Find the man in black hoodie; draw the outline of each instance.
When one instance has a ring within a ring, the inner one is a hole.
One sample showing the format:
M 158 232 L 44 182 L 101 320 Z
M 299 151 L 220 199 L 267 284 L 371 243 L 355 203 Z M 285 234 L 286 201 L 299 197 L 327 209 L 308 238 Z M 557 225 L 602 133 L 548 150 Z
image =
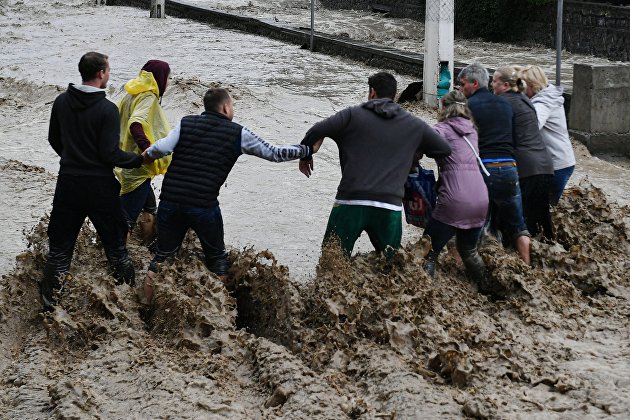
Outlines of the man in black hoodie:
M 44 305 L 49 308 L 56 304 L 55 291 L 61 288 L 61 279 L 69 270 L 75 243 L 86 216 L 90 219 L 99 236 L 116 280 L 118 284 L 135 282 L 135 273 L 125 245 L 127 226 L 123 216 L 119 198 L 120 185 L 113 175 L 113 167 L 132 168 L 141 167 L 143 156 L 119 150 L 119 115 L 116 105 L 106 99 L 105 88 L 109 79 L 110 69 L 107 56 L 96 52 L 90 52 L 82 56 L 78 66 L 82 79 L 82 85 L 70 84 L 67 91 L 57 97 L 52 108 L 48 139 L 51 146 L 60 157 L 60 167 L 48 229 L 49 251 L 41 287 L 41 294 Z
M 363 231 L 367 232 L 370 240 L 378 252 L 397 249 L 400 245 L 402 233 L 401 213 L 404 185 L 416 153 L 424 154 L 432 158 L 447 157 L 451 152 L 450 145 L 428 125 L 419 118 L 406 111 L 393 101 L 397 88 L 397 82 L 390 73 L 381 72 L 371 76 L 368 80 L 369 91 L 368 101 L 360 105 L 347 108 L 313 126 L 306 134 L 301 144 L 309 146 L 319 145 L 325 137 L 330 137 L 338 145 L 342 177 L 324 237 L 324 243 L 335 236 L 339 241 L 344 254 L 349 257 L 356 241 Z M 313 168 L 313 161 L 310 157 L 300 161 L 299 170 L 309 178 Z

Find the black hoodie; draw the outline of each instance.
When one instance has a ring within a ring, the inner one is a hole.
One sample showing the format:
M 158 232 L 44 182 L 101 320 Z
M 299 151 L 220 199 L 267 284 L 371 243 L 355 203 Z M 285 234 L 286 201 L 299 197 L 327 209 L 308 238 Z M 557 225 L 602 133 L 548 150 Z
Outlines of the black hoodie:
M 119 115 L 117 107 L 107 99 L 104 91 L 86 93 L 70 84 L 67 91 L 58 96 L 53 104 L 50 122 L 48 139 L 51 146 L 60 157 L 59 175 L 105 176 L 113 176 L 113 167 L 136 168 L 142 166 L 142 157 L 134 153 L 121 151 L 119 147 Z

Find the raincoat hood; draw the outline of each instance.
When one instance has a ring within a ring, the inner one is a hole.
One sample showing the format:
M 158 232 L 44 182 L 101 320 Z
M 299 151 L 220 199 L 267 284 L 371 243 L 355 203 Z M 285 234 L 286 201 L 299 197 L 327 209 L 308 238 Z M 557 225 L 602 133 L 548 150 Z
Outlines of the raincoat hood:
M 92 107 L 96 103 L 106 98 L 106 95 L 104 91 L 100 92 L 85 92 L 76 88 L 73 84 L 69 84 L 67 92 L 68 92 L 68 102 L 72 110 L 83 110 Z
M 455 118 L 450 118 L 445 121 L 444 122 L 450 126 L 453 130 L 456 133 L 460 136 L 466 136 L 476 131 L 472 121 L 466 118 L 462 117 L 453 117 Z
M 392 119 L 401 112 L 402 108 L 392 100 L 388 98 L 377 98 L 364 103 L 361 106 L 366 109 L 370 110 L 380 117 L 387 119 Z
M 532 103 L 537 103 L 544 104 L 552 108 L 563 106 L 564 102 L 564 97 L 562 96 L 563 88 L 550 84 L 535 95 L 531 99 Z
M 170 72 L 170 68 L 167 63 L 157 60 L 149 60 L 142 68 L 138 77 L 129 81 L 125 85 L 125 90 L 132 95 L 148 91 L 153 92 L 156 96 L 161 97 L 164 93 Z

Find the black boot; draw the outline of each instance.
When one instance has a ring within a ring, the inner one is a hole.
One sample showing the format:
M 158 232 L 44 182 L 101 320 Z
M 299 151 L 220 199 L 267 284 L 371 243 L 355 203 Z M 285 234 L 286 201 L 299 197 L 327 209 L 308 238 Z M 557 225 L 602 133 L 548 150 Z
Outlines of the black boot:
M 125 244 L 124 244 L 112 249 L 105 249 L 105 252 L 114 277 L 118 286 L 125 283 L 135 287 L 135 270 L 128 254 Z
M 130 260 L 127 258 L 122 261 L 118 261 L 116 265 L 112 265 L 113 275 L 116 280 L 116 285 L 121 285 L 124 283 L 128 284 L 133 287 L 135 286 L 135 270 Z
M 437 254 L 435 252 L 431 251 L 427 254 L 423 268 L 427 273 L 431 279 L 435 279 L 436 273 Z
M 44 269 L 44 276 L 40 283 L 40 292 L 45 311 L 51 311 L 58 302 L 57 301 L 56 292 L 61 289 L 61 284 L 59 278 L 64 274 L 56 272 L 53 268 L 46 266 Z

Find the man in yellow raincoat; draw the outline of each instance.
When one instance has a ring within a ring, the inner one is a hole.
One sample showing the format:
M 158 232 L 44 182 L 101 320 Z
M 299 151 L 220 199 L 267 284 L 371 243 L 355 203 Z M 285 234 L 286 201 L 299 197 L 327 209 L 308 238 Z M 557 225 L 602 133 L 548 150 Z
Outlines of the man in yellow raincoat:
M 138 77 L 127 82 L 124 88 L 127 93 L 118 105 L 120 116 L 120 148 L 125 151 L 133 152 L 140 154 L 158 139 L 166 136 L 171 129 L 161 107 L 161 99 L 167 86 L 170 70 L 168 63 L 160 60 L 149 60 L 142 68 Z M 115 168 L 115 172 L 121 184 L 121 204 L 131 233 L 142 210 L 149 215 L 148 225 L 143 228 L 143 235 L 150 235 L 154 232 L 155 226 L 156 199 L 151 184 L 152 178 L 157 175 L 164 174 L 171 160 L 170 155 L 163 158 L 134 169 Z

